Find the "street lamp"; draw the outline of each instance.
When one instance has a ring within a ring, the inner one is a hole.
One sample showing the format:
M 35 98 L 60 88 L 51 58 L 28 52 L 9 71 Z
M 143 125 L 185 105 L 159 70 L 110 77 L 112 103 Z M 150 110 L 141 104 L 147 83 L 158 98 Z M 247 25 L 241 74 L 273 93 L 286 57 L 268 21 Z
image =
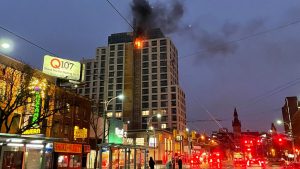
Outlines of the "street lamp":
M 100 102 L 104 104 L 103 119 L 104 126 L 103 127 L 103 136 L 102 143 L 105 143 L 106 135 L 105 136 L 106 131 L 105 133 L 106 129 L 106 119 L 108 106 L 111 101 L 117 99 L 122 99 L 120 100 L 124 99 L 124 95 L 120 94 L 122 95 L 119 95 L 110 99 L 111 100 L 106 101 L 106 100 L 102 102 Z
M 10 52 L 12 50 L 13 46 L 12 40 L 8 39 L 0 39 L 0 52 L 2 50 L 6 52 Z
M 279 120 L 278 120 L 275 122 L 279 125 L 286 124 L 288 126 L 289 130 L 289 132 L 288 133 L 292 140 L 292 152 L 294 156 L 293 158 L 295 162 L 296 161 L 295 152 L 295 145 L 293 135 L 292 126 L 291 119 L 290 121 L 289 119 L 289 123 Z M 288 118 L 290 119 L 290 117 Z
M 149 127 L 148 127 L 153 117 L 161 118 L 161 114 L 159 113 L 157 114 L 155 114 L 151 116 L 148 118 L 147 127 L 151 130 L 153 130 L 154 140 L 154 160 L 155 162 L 155 157 L 156 145 L 156 141 L 155 128 L 153 126 Z M 147 131 L 148 133 L 148 130 Z

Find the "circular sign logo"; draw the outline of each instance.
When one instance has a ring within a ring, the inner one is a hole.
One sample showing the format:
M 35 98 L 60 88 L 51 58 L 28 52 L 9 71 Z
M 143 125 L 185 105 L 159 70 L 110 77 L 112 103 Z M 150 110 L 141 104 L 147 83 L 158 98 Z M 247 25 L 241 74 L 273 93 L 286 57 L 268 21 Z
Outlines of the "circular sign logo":
M 61 63 L 59 59 L 55 58 L 53 58 L 50 62 L 51 66 L 54 68 L 59 68 L 61 65 Z

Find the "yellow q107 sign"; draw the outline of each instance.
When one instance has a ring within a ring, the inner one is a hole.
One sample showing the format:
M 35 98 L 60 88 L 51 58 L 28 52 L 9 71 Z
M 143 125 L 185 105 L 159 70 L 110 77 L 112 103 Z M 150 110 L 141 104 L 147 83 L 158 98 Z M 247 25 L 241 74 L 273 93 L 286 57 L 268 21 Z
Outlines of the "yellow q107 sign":
M 47 55 L 44 56 L 43 72 L 48 75 L 66 79 L 73 80 L 80 80 L 81 70 L 81 66 L 80 62 L 77 62 L 60 58 L 55 57 Z

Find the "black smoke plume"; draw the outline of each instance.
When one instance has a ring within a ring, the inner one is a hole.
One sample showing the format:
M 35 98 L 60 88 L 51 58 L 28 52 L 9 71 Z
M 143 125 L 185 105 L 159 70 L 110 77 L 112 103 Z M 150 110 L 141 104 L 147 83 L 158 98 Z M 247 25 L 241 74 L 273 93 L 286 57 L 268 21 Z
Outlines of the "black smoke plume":
M 177 30 L 179 22 L 182 17 L 184 13 L 184 7 L 182 3 L 182 1 L 176 0 L 172 0 L 168 1 L 168 3 L 157 2 L 153 4 L 149 5 L 151 4 L 146 0 L 133 0 L 132 3 L 131 8 L 133 16 L 133 24 L 135 28 L 135 32 L 139 35 L 142 35 L 149 30 L 155 28 L 159 28 L 165 33 L 171 33 Z

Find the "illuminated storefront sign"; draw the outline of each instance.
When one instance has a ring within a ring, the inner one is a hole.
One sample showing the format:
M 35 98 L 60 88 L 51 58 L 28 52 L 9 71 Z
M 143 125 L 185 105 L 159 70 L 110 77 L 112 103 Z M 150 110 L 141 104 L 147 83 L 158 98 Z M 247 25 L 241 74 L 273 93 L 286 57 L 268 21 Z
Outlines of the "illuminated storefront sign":
M 144 138 L 136 138 L 136 145 L 140 145 L 144 146 Z
M 81 62 L 77 62 L 65 59 L 55 57 L 47 55 L 44 56 L 43 72 L 46 74 L 57 77 L 72 80 L 80 80 L 82 67 L 80 63 Z
M 133 142 L 133 138 L 124 138 L 123 141 L 124 141 L 123 144 L 129 145 L 133 145 L 134 143 Z
M 54 151 L 57 152 L 72 153 L 82 153 L 82 146 L 81 144 L 77 144 L 61 143 L 56 143 L 55 141 L 54 146 Z
M 149 140 L 149 147 L 156 147 L 157 145 L 157 139 L 152 137 L 150 137 Z
M 74 139 L 81 138 L 87 138 L 87 129 L 85 128 L 81 129 L 77 126 L 75 126 L 74 129 Z
M 27 135 L 40 134 L 41 132 L 39 128 L 31 128 L 33 129 L 29 129 L 23 132 L 22 134 Z
M 109 128 L 108 141 L 109 143 L 122 144 L 123 142 L 124 131 L 123 126 L 123 122 L 122 120 L 114 119 L 109 119 Z
M 39 124 L 35 124 L 34 123 L 36 123 L 38 120 L 40 115 L 41 105 L 41 96 L 39 91 L 36 91 L 35 94 L 35 104 L 33 117 L 32 122 L 35 126 L 36 125 L 37 125 Z

